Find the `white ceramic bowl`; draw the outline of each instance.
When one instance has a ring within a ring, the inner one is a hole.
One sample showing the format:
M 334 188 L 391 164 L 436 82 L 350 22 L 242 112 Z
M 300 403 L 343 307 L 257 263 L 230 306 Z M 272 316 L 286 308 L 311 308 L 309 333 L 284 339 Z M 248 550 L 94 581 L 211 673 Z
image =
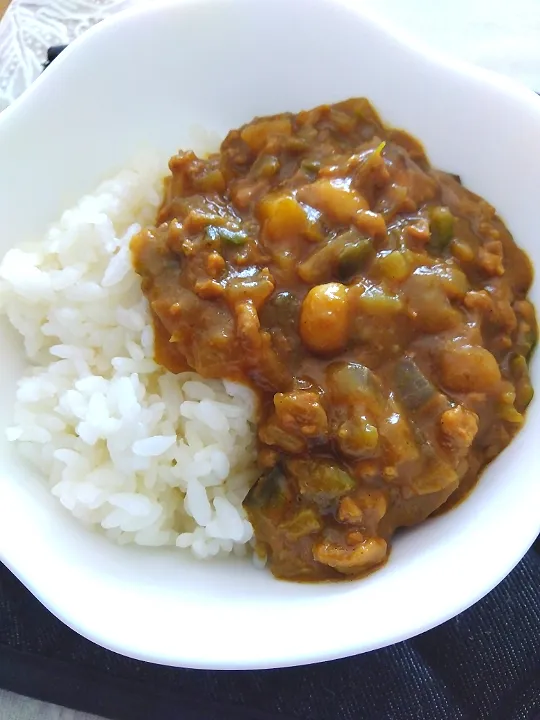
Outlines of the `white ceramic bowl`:
M 540 178 L 540 101 L 529 91 L 491 74 L 434 57 L 385 29 L 354 5 L 334 0 L 185 0 L 164 6 L 148 6 L 105 22 L 74 43 L 15 105 L 0 116 L 0 254 L 16 243 L 40 235 L 58 213 L 149 146 L 165 153 L 200 144 L 200 126 L 220 135 L 257 115 L 304 108 L 363 94 L 372 100 L 387 122 L 406 129 L 422 139 L 435 165 L 461 175 L 467 185 L 494 203 L 522 246 L 540 268 L 537 213 Z M 196 562 L 178 552 L 120 548 L 78 526 L 52 499 L 40 479 L 18 460 L 4 439 L 3 429 L 10 421 L 16 382 L 24 363 L 15 334 L 1 326 L 0 425 L 0 557 L 50 610 L 81 634 L 110 649 L 148 661 L 200 668 L 263 668 L 314 662 L 363 652 L 411 637 L 456 615 L 492 589 L 522 557 L 540 530 L 538 438 L 540 434 L 540 401 L 531 403 L 526 426 L 506 451 L 487 470 L 471 496 L 456 509 L 398 537 L 388 565 L 361 582 L 324 585 L 299 585 L 280 582 L 246 562 Z M 539 285 L 536 281 L 531 296 L 540 308 Z M 540 359 L 533 360 L 533 379 L 538 380 Z

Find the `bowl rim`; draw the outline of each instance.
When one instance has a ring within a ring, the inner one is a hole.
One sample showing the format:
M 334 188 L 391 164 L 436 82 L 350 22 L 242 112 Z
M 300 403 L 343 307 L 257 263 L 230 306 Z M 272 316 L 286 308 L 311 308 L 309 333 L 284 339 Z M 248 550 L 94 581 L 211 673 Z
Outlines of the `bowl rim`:
M 237 665 L 211 662 L 202 663 L 183 656 L 176 662 L 158 657 L 151 651 L 146 652 L 134 642 L 131 648 L 100 634 L 99 630 L 87 628 L 83 618 L 63 612 L 58 612 L 51 599 L 43 589 L 37 586 L 18 569 L 9 557 L 1 558 L 6 565 L 37 598 L 63 622 L 80 634 L 110 650 L 142 660 L 158 663 L 208 669 L 250 669 L 272 667 L 284 667 L 343 657 L 359 652 L 357 638 L 342 642 L 339 649 L 326 654 L 322 649 L 317 656 L 298 647 L 293 655 L 287 651 L 279 661 L 273 660 L 269 663 L 258 657 Z M 391 38 L 405 50 L 413 53 L 426 62 L 468 78 L 473 78 L 508 96 L 520 104 L 531 106 L 540 119 L 540 102 L 533 91 L 517 82 L 493 72 L 444 55 L 423 45 L 398 28 L 391 26 L 372 10 L 364 7 L 355 0 L 317 0 L 330 5 L 340 5 L 354 12 L 361 22 L 369 23 L 381 34 Z M 42 86 L 60 81 L 63 69 L 80 49 L 102 33 L 122 25 L 128 20 L 134 18 L 142 19 L 181 6 L 226 4 L 231 0 L 159 0 L 154 3 L 136 5 L 108 18 L 91 28 L 69 45 L 46 71 L 18 98 L 0 116 L 0 132 L 9 130 L 9 123 L 16 122 L 18 113 L 27 106 L 35 91 Z M 450 606 L 435 619 L 413 628 L 409 626 L 400 634 L 381 634 L 381 640 L 376 646 L 362 648 L 362 652 L 384 647 L 424 632 L 451 618 L 469 607 L 494 588 L 513 568 L 521 560 L 521 555 L 501 566 L 498 573 L 493 575 L 489 583 L 484 584 L 482 590 L 461 598 Z M 531 527 L 530 537 L 523 554 L 534 541 L 539 529 Z
M 324 2 L 346 8 L 355 13 L 359 18 L 375 27 L 380 33 L 392 38 L 400 46 L 431 63 L 469 77 L 473 77 L 508 93 L 515 98 L 529 103 L 537 99 L 537 94 L 522 82 L 497 72 L 436 50 L 390 21 L 384 18 L 371 7 L 366 7 L 354 0 L 321 0 Z M 226 4 L 230 0 L 154 0 L 150 3 L 135 4 L 107 17 L 89 28 L 68 44 L 55 59 L 0 115 L 0 127 L 25 103 L 42 84 L 49 82 L 53 74 L 58 74 L 67 61 L 96 35 L 101 34 L 118 25 L 122 25 L 131 18 L 151 16 L 174 8 L 205 4 Z

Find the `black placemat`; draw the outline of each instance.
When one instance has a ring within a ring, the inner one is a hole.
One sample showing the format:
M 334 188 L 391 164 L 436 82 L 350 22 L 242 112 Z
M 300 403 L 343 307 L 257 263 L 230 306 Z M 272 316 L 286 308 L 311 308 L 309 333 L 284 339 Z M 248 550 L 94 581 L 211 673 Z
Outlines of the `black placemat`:
M 284 670 L 238 672 L 174 669 L 134 661 L 103 649 L 77 635 L 53 617 L 5 567 L 0 566 L 0 686 L 27 695 L 119 720 L 396 720 L 540 720 L 540 539 L 519 565 L 499 587 L 465 613 L 435 629 L 413 639 L 382 650 L 340 661 Z M 336 632 L 344 632 L 348 622 L 355 622 L 353 613 L 350 618 L 320 618 L 335 625 Z M 395 611 L 399 613 L 399 597 L 395 598 Z

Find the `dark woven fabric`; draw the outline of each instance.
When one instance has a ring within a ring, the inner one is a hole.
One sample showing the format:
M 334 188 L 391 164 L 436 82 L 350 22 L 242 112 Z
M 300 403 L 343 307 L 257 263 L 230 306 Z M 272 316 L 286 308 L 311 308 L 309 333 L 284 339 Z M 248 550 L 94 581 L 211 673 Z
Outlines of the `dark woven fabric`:
M 308 667 L 258 672 L 213 672 L 173 669 L 137 662 L 102 649 L 69 630 L 40 605 L 7 569 L 0 567 L 0 686 L 67 706 L 98 713 L 116 720 L 279 720 L 527 720 L 540 720 L 540 540 L 499 588 L 469 610 L 444 625 L 407 642 L 358 657 Z

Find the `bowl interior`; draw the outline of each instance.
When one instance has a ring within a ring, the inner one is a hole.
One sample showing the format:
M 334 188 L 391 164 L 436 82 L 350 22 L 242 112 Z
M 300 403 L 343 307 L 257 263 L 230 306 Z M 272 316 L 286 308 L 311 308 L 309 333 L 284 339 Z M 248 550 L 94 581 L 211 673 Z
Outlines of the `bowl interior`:
M 301 109 L 365 94 L 390 124 L 404 128 L 422 139 L 434 165 L 461 175 L 464 183 L 494 204 L 532 260 L 540 265 L 540 251 L 530 209 L 536 207 L 540 175 L 540 105 L 530 93 L 487 74 L 455 66 L 413 49 L 345 2 L 319 0 L 188 0 L 127 13 L 102 24 L 65 52 L 24 97 L 0 117 L 0 255 L 15 244 L 38 237 L 63 210 L 149 147 L 166 157 L 180 147 L 205 151 L 212 138 L 258 115 Z M 534 444 L 540 422 L 539 402 L 532 402 L 526 426 L 509 448 L 489 468 L 471 496 L 459 508 L 398 537 L 388 565 L 363 581 L 331 585 L 285 584 L 241 561 L 197 563 L 182 553 L 117 547 L 74 523 L 51 498 L 41 479 L 18 459 L 4 439 L 4 429 L 10 422 L 16 381 L 25 365 L 17 337 L 3 323 L 0 327 L 2 358 L 0 422 L 0 556 L 47 606 L 72 627 L 105 646 L 142 659 L 176 665 L 219 668 L 269 667 L 325 660 L 367 650 L 409 637 L 451 617 L 490 590 L 522 556 L 540 529 L 537 505 L 540 494 Z M 336 617 L 354 617 L 344 633 L 337 630 Z M 533 360 L 533 382 L 537 382 L 540 360 Z M 531 296 L 538 305 L 540 287 L 536 281 Z

